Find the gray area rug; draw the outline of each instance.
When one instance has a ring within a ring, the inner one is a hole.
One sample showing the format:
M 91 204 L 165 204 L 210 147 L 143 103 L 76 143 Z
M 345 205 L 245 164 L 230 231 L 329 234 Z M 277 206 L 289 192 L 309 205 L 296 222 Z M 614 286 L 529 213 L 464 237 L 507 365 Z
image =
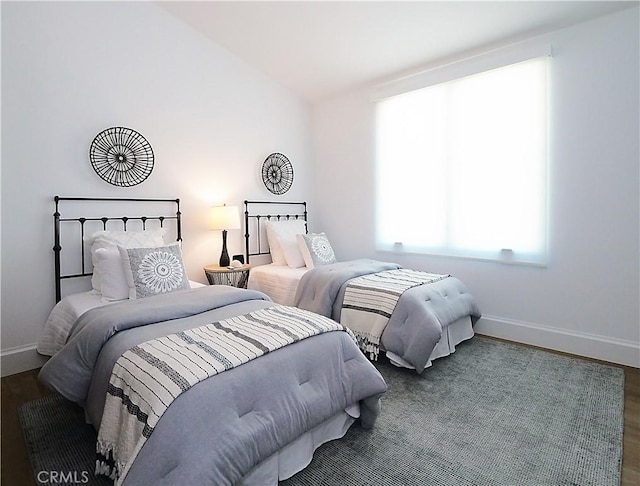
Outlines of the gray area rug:
M 310 466 L 287 481 L 281 482 L 281 486 L 446 485 L 529 485 L 533 486 L 584 485 L 619 485 L 622 454 L 624 375 L 620 369 L 479 337 L 459 346 L 454 355 L 438 361 L 421 375 L 394 367 L 383 361 L 375 364 L 388 382 L 389 390 L 383 400 L 381 414 L 373 430 L 365 431 L 355 424 L 344 438 L 321 446 L 316 452 Z M 56 395 L 22 405 L 19 413 L 34 473 L 42 471 L 93 471 L 95 432 L 84 423 L 82 410 Z M 91 476 L 91 484 L 109 484 Z

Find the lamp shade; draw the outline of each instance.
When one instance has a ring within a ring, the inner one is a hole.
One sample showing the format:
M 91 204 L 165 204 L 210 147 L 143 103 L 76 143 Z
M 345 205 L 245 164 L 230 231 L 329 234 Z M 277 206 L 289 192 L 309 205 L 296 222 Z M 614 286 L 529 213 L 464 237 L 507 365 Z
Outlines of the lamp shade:
M 211 208 L 210 215 L 210 228 L 216 230 L 223 230 L 240 229 L 240 221 L 238 207 L 236 206 L 228 206 L 225 205 L 221 206 L 216 206 Z

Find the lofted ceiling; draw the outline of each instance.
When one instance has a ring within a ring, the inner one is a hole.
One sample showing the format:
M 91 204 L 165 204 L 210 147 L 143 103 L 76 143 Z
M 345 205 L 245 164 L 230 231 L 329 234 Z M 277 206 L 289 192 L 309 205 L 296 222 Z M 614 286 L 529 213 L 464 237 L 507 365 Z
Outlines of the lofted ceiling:
M 313 103 L 366 83 L 381 81 L 498 46 L 518 41 L 639 5 L 638 1 L 345 1 L 256 1 L 158 1 L 159 5 L 247 63 L 303 98 Z

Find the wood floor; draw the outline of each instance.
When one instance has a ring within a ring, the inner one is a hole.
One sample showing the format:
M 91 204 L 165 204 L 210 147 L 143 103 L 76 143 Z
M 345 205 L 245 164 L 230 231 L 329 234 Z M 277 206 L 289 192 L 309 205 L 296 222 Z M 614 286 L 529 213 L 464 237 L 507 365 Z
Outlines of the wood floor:
M 17 410 L 21 404 L 44 396 L 48 394 L 48 390 L 37 381 L 37 370 L 32 370 L 1 379 L 1 485 L 37 486 L 30 467 L 23 438 L 18 419 Z M 625 399 L 622 477 L 621 486 L 636 486 L 640 484 L 640 369 L 619 366 L 625 370 Z

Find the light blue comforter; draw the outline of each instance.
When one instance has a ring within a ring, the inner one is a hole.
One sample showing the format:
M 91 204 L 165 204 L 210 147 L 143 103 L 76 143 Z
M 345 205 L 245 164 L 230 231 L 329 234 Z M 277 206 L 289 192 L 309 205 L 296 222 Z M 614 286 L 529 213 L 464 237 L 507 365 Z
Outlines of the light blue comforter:
M 386 385 L 381 375 L 364 357 L 346 332 L 330 332 L 297 342 L 203 381 L 178 397 L 167 410 L 140 452 L 123 484 L 152 484 L 156 485 L 199 484 L 231 485 L 236 483 L 256 465 L 313 427 L 355 403 L 361 406 L 361 425 L 372 427 L 380 410 L 379 400 L 386 390 Z M 84 405 L 88 420 L 97 428 L 100 423 L 109 376 L 116 360 L 127 349 L 153 338 L 206 324 L 274 304 L 263 293 L 222 286 L 211 286 L 97 308 L 84 314 L 73 329 L 68 344 L 42 367 L 39 379 L 69 399 Z
M 411 288 L 403 293 L 382 335 L 381 343 L 385 350 L 390 351 L 412 365 L 419 374 L 425 369 L 433 350 L 440 340 L 444 328 L 459 319 L 469 315 L 473 325 L 480 318 L 481 314 L 474 298 L 459 279 L 451 276 L 440 281 Z M 294 305 L 330 317 L 339 322 L 344 294 L 349 280 L 362 275 L 400 268 L 398 264 L 367 259 L 360 259 L 317 267 L 304 274 L 298 285 Z

